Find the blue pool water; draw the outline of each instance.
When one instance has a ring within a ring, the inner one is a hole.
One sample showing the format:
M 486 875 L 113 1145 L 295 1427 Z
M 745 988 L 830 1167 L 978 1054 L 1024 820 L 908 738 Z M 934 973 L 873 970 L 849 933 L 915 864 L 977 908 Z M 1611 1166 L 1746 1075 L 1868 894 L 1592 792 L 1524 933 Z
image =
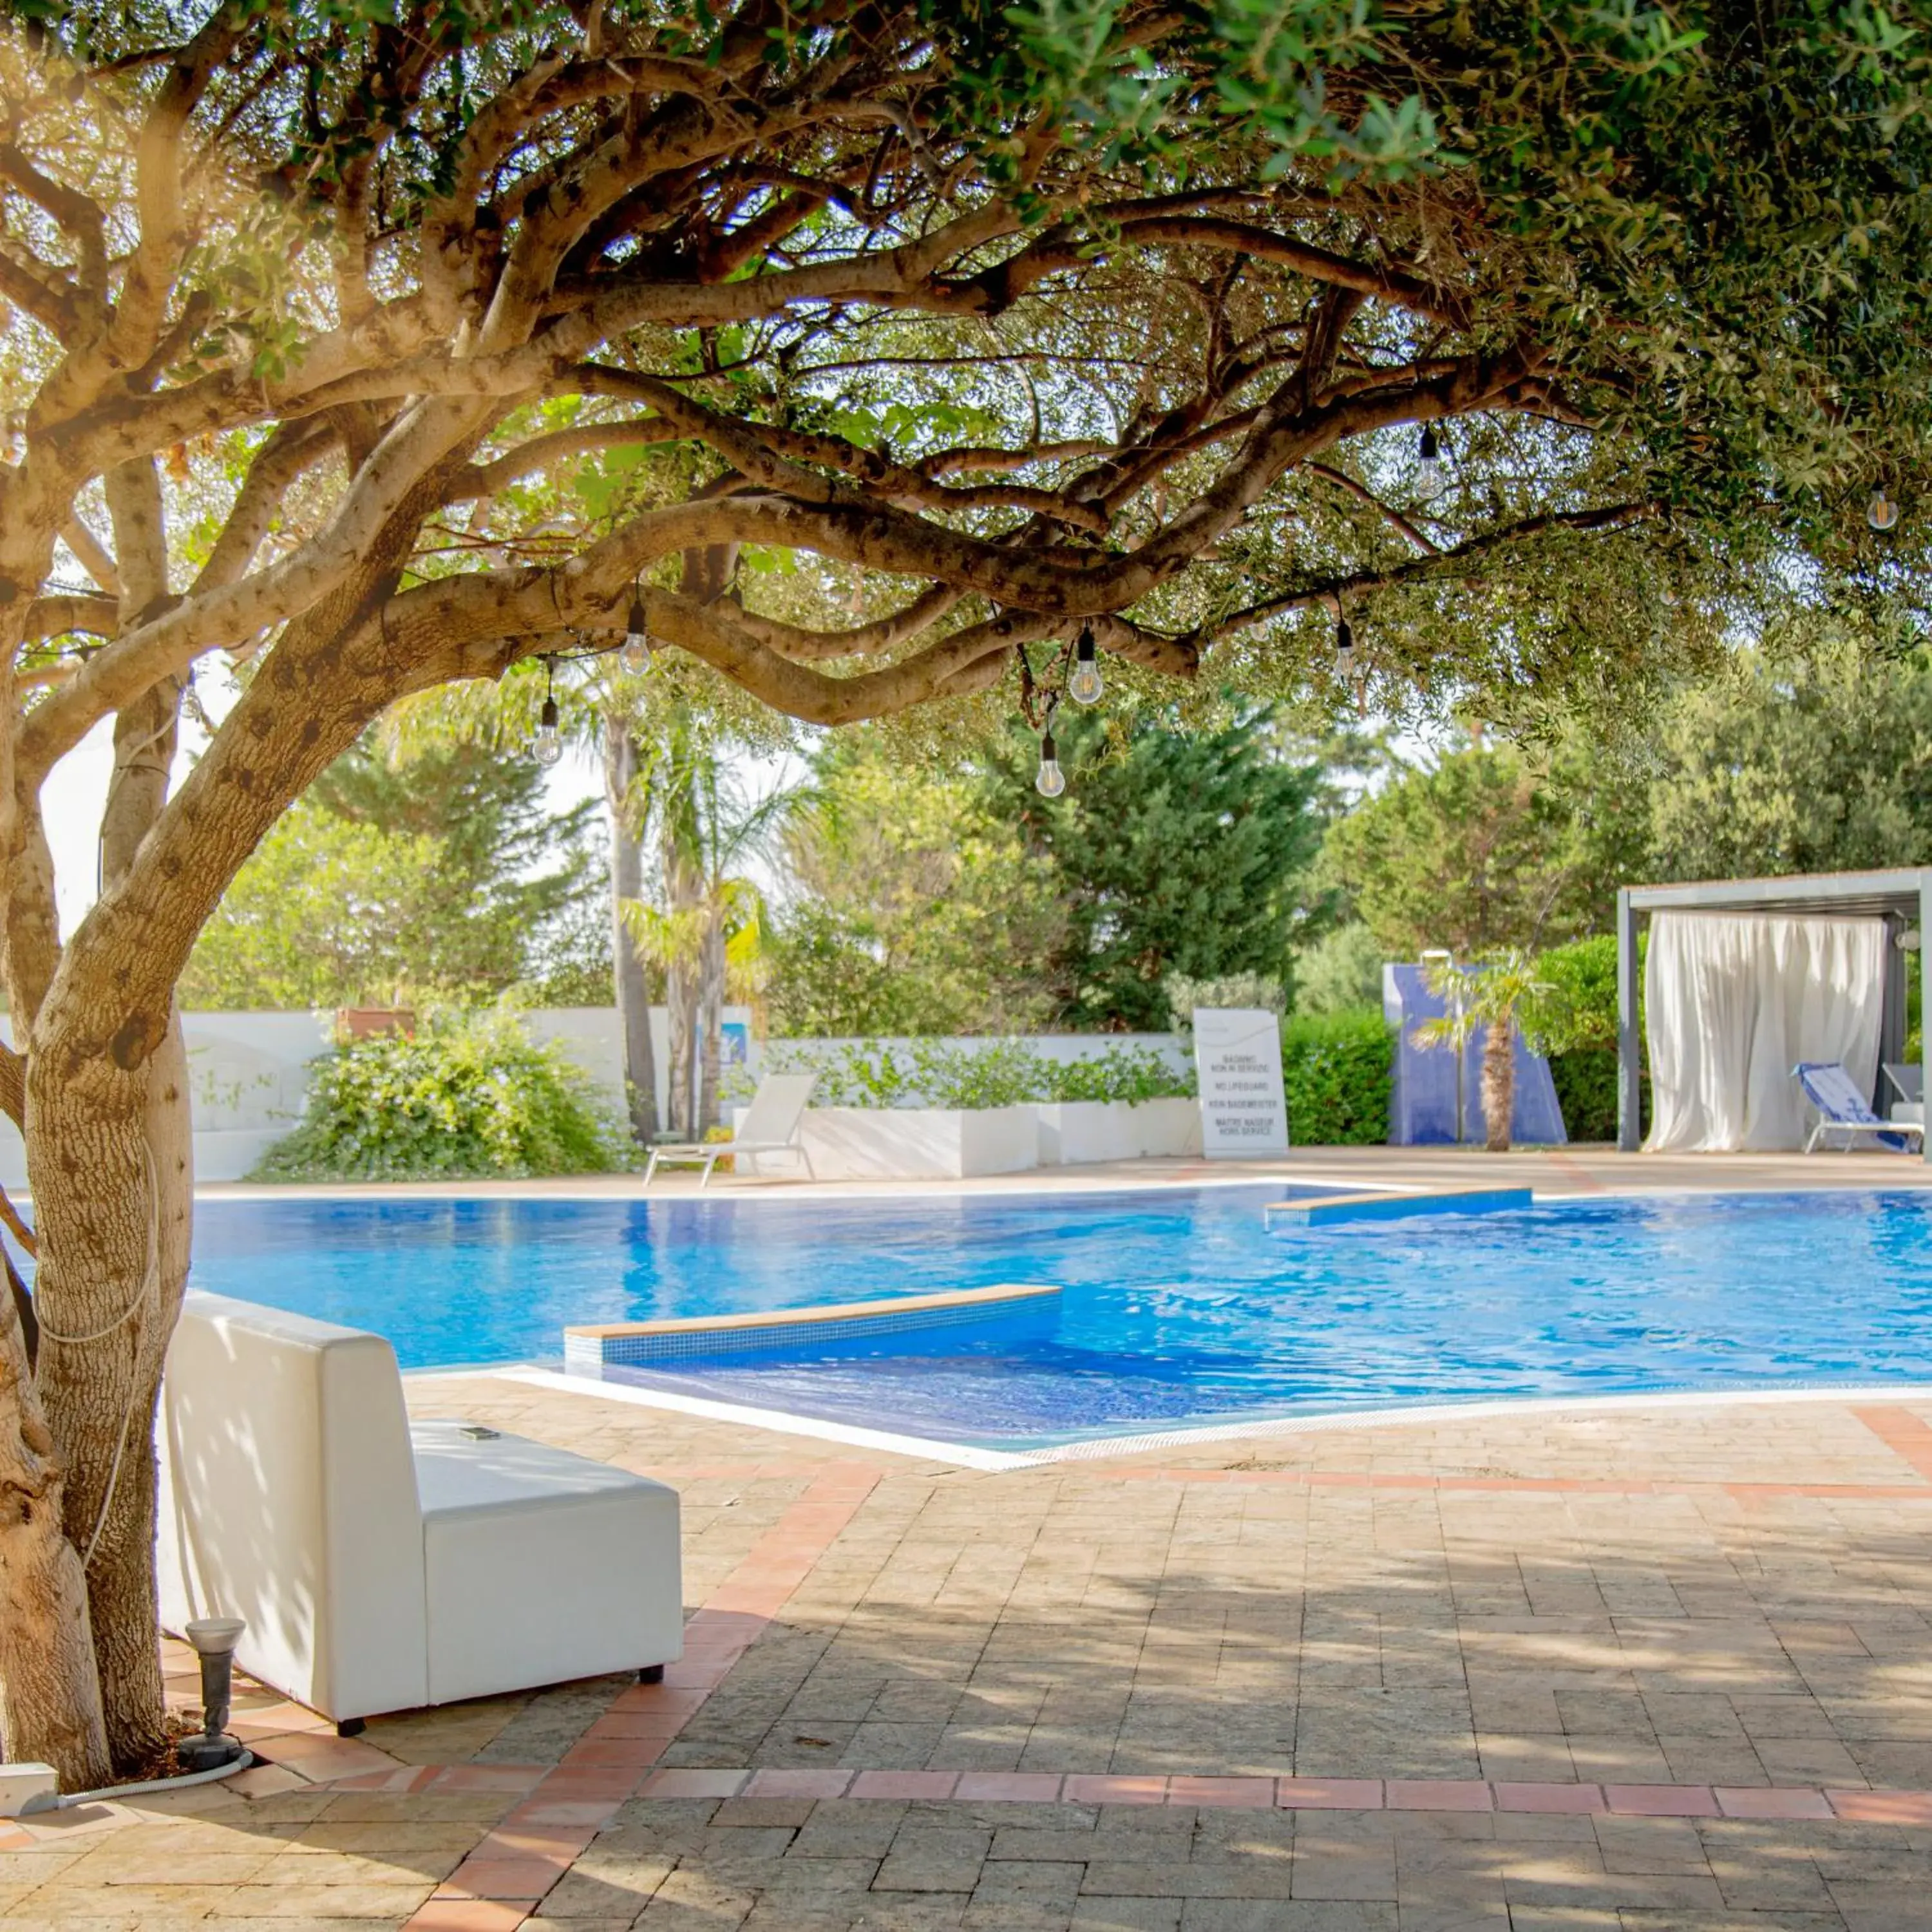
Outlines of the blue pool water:
M 934 1198 L 906 1202 L 212 1200 L 198 1209 L 195 1285 L 385 1334 L 407 1368 L 557 1359 L 566 1323 L 765 1310 L 1011 1282 L 1054 1282 L 1066 1289 L 1058 1325 L 1042 1336 L 981 1333 L 895 1338 L 876 1354 L 713 1363 L 629 1378 L 693 1394 L 956 1441 L 1017 1448 L 1177 1424 L 1460 1399 L 1932 1380 L 1932 1196 L 1909 1192 L 1648 1198 L 1566 1202 L 1509 1213 L 1267 1232 L 1261 1209 L 1280 1186 L 1153 1193 Z

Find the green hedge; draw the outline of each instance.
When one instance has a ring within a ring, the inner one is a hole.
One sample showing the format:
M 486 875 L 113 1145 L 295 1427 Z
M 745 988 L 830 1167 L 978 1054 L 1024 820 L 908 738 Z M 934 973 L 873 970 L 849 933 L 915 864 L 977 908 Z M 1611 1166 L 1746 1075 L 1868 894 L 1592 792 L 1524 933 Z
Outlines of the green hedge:
M 496 1009 L 432 1014 L 414 1036 L 396 1034 L 346 1043 L 315 1063 L 303 1118 L 296 1130 L 270 1148 L 250 1178 L 273 1180 L 386 1180 L 489 1177 L 522 1178 L 607 1171 L 629 1165 L 627 1139 L 584 1074 L 554 1042 L 535 1042 L 513 1012 Z
M 1384 1144 L 1388 1138 L 1396 1034 L 1378 1008 L 1363 1008 L 1330 1014 L 1292 1016 L 1283 1026 L 1282 1060 L 1292 1142 L 1296 1145 Z

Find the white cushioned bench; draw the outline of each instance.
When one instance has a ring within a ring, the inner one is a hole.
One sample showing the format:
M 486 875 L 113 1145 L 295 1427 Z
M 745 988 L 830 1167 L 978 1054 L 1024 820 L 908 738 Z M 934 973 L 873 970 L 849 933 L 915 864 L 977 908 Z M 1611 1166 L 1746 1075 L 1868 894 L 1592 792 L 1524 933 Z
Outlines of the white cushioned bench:
M 451 1420 L 409 1421 L 394 1351 L 383 1338 L 226 1298 L 190 1292 L 170 1348 L 158 1431 L 161 1466 L 158 1553 L 162 1623 L 175 1631 L 194 1617 L 232 1614 L 248 1619 L 237 1660 L 248 1672 L 337 1721 L 661 1664 L 682 1653 L 682 1598 L 678 1496 L 667 1486 L 551 1447 Z

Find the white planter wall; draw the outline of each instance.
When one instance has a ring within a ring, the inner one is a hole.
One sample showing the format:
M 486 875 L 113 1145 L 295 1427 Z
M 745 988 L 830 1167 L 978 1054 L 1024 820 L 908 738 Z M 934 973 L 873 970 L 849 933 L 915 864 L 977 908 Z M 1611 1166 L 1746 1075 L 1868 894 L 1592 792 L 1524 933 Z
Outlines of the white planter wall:
M 988 1109 L 915 1109 L 808 1108 L 804 1118 L 802 1137 L 814 1176 L 820 1180 L 954 1179 L 1023 1172 L 1036 1165 L 1038 1128 L 1033 1106 L 1024 1105 Z M 765 1172 L 782 1171 L 776 1158 Z M 783 1171 L 797 1172 L 796 1164 L 787 1162 Z
M 1196 1098 L 1173 1096 L 1135 1104 L 1129 1109 L 1138 1128 L 1138 1154 L 1146 1156 L 1177 1157 L 1200 1155 L 1202 1148 L 1202 1119 Z

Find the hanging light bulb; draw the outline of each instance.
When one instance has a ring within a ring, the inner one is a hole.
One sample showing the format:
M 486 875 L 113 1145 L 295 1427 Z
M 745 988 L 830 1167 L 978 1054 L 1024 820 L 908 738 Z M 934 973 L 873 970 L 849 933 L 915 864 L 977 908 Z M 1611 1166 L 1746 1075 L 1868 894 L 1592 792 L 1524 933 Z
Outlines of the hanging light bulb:
M 542 707 L 540 722 L 534 746 L 534 757 L 539 765 L 547 767 L 556 766 L 562 757 L 562 748 L 559 728 L 559 709 L 554 698 L 547 698 Z
M 1425 500 L 1432 499 L 1442 492 L 1444 480 L 1439 442 L 1432 424 L 1424 424 L 1420 434 L 1417 485 L 1420 496 Z
M 1898 520 L 1899 510 L 1897 502 L 1888 497 L 1882 484 L 1874 488 L 1869 500 L 1867 513 L 1868 524 L 1875 531 L 1882 532 L 1891 530 Z
M 1103 680 L 1098 663 L 1096 644 L 1090 626 L 1083 626 L 1076 644 L 1076 661 L 1067 682 L 1067 694 L 1076 702 L 1086 706 L 1098 704 L 1103 693 Z
M 1352 676 L 1354 665 L 1354 651 L 1352 628 L 1345 617 L 1338 617 L 1335 643 L 1334 668 L 1337 677 L 1346 682 Z
M 538 764 L 546 768 L 554 766 L 562 758 L 562 748 L 560 730 L 560 714 L 554 694 L 554 658 L 544 658 L 547 679 L 546 694 L 540 713 L 540 720 L 533 746 L 533 755 Z
M 1057 758 L 1057 745 L 1050 728 L 1041 736 L 1040 761 L 1035 782 L 1036 789 L 1043 797 L 1053 798 L 1060 796 L 1066 790 L 1066 777 Z
M 626 638 L 619 652 L 620 664 L 626 671 L 635 674 L 649 670 L 652 659 L 644 596 L 640 581 L 635 589 L 628 616 Z

